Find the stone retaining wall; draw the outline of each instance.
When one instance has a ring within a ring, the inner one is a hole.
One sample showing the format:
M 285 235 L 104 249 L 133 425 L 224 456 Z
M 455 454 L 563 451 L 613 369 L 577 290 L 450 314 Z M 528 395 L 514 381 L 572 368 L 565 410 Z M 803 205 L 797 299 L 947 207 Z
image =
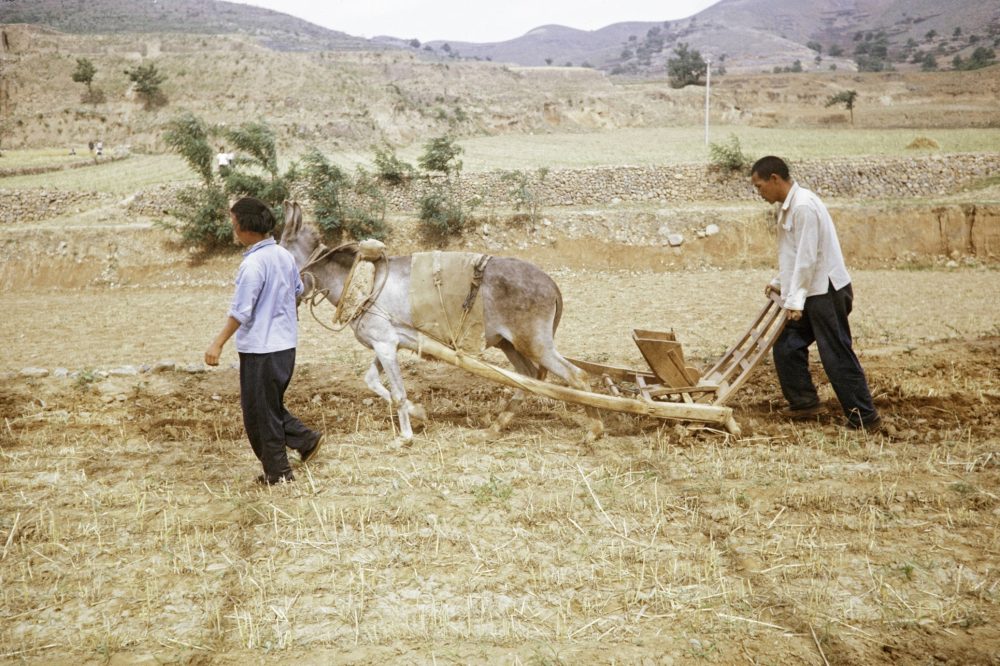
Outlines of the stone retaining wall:
M 708 201 L 757 200 L 746 173 L 726 174 L 711 171 L 700 163 L 644 167 L 619 166 L 550 170 L 536 188 L 542 206 L 604 205 L 621 201 L 636 202 L 647 201 L 666 205 Z M 803 161 L 792 165 L 792 175 L 803 185 L 825 197 L 840 198 L 888 199 L 946 195 L 975 180 L 1000 173 L 1000 153 L 941 155 L 900 158 L 869 158 Z M 512 184 L 503 181 L 502 171 L 462 175 L 463 193 L 467 200 L 476 197 L 492 205 L 512 207 L 518 200 L 511 194 Z M 430 184 L 427 179 L 416 179 L 408 187 L 388 188 L 389 209 L 417 211 L 417 202 Z M 528 172 L 529 183 L 538 183 L 538 172 Z
M 727 201 L 755 201 L 757 196 L 750 186 L 746 174 L 724 174 L 711 171 L 702 163 L 645 167 L 624 166 L 550 170 L 540 181 L 537 171 L 527 171 L 527 181 L 541 207 L 606 205 L 624 202 L 648 202 L 663 205 Z M 899 199 L 946 195 L 971 182 L 1000 173 L 1000 153 L 982 153 L 894 158 L 867 158 L 824 160 L 806 160 L 792 165 L 793 175 L 801 184 L 828 198 Z M 42 220 L 66 213 L 74 206 L 108 196 L 94 193 L 0 190 L 0 223 Z M 467 203 L 475 199 L 484 207 L 514 208 L 518 202 L 511 183 L 503 179 L 504 171 L 463 174 L 459 191 Z M 163 185 L 138 193 L 128 201 L 128 214 L 162 218 L 173 205 L 181 186 Z M 437 179 L 418 178 L 403 186 L 384 188 L 389 211 L 412 214 L 418 210 L 420 198 L 428 189 L 440 183 Z
M 99 203 L 113 202 L 114 197 L 106 193 L 75 191 L 45 190 L 18 190 L 0 189 L 0 224 L 29 223 L 57 217 L 90 208 Z

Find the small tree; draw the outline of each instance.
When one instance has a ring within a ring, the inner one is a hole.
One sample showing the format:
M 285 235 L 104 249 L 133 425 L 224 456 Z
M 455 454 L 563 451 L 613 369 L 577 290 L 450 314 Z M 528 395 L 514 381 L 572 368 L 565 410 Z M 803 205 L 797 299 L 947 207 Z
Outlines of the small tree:
M 86 58 L 80 58 L 76 59 L 77 65 L 75 70 L 72 74 L 72 81 L 85 84 L 87 88 L 87 98 L 91 99 L 93 94 L 92 87 L 92 82 L 96 72 L 96 68 L 90 60 Z
M 288 181 L 293 179 L 294 167 L 289 174 L 280 175 L 274 133 L 267 124 L 262 122 L 249 122 L 223 132 L 227 142 L 238 150 L 238 156 L 225 178 L 225 189 L 228 194 L 254 196 L 277 208 L 289 195 Z
M 159 72 L 154 63 L 143 64 L 131 69 L 126 69 L 125 73 L 133 83 L 136 91 L 145 104 L 147 109 L 166 104 L 167 100 L 160 87 L 168 78 Z
M 214 249 L 225 245 L 232 239 L 232 231 L 227 213 L 228 201 L 225 191 L 213 178 L 212 165 L 213 154 L 209 141 L 209 127 L 200 119 L 189 112 L 168 122 L 163 137 L 168 146 L 183 157 L 188 164 L 203 180 L 200 186 L 187 187 L 178 193 L 176 204 L 169 212 L 180 224 L 162 224 L 167 227 L 179 232 L 186 242 L 207 249 Z
M 858 94 L 855 90 L 846 90 L 829 97 L 825 104 L 827 108 L 840 104 L 843 104 L 850 114 L 851 125 L 854 125 L 853 111 Z
M 418 165 L 426 172 L 435 172 L 445 176 L 444 181 L 436 183 L 421 197 L 419 218 L 431 237 L 441 238 L 460 233 L 467 221 L 468 214 L 463 205 L 458 180 L 463 164 L 458 157 L 464 150 L 448 135 L 432 139 L 424 145 L 424 152 L 418 159 Z
M 462 168 L 462 162 L 457 157 L 462 154 L 463 150 L 452 137 L 446 135 L 432 139 L 424 144 L 424 152 L 418 159 L 418 165 L 427 172 L 436 172 L 447 176 L 458 175 Z
M 667 60 L 667 67 L 670 83 L 673 88 L 681 88 L 688 85 L 699 83 L 701 75 L 706 71 L 706 64 L 699 51 L 695 50 L 690 50 L 687 43 L 681 42 L 674 49 L 675 57 Z

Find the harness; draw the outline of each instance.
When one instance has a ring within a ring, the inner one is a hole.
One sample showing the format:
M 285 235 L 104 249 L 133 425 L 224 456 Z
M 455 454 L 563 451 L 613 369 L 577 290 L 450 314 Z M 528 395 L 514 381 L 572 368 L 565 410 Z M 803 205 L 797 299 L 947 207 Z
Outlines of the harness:
M 319 324 L 330 331 L 339 332 L 366 314 L 381 316 L 392 324 L 398 324 L 390 314 L 376 304 L 388 280 L 388 258 L 383 244 L 379 241 L 368 240 L 348 243 L 332 248 L 320 243 L 308 258 L 300 273 L 305 288 L 301 300 L 308 302 L 310 313 Z M 328 289 L 317 289 L 317 279 L 309 269 L 321 263 L 339 251 L 353 248 L 355 252 L 354 260 L 345 279 L 339 300 L 335 305 L 330 297 Z M 491 255 L 479 255 L 474 265 L 469 291 L 462 304 L 462 316 L 455 326 L 448 320 L 446 336 L 451 339 L 440 341 L 457 350 L 461 348 L 461 341 L 466 335 L 470 316 L 481 286 L 486 266 L 491 259 Z M 354 285 L 356 274 L 361 262 L 370 262 L 374 268 L 373 280 L 364 295 L 365 285 Z M 315 306 L 323 300 L 331 302 L 335 308 L 332 326 L 325 323 L 315 314 Z M 445 278 L 440 266 L 435 262 L 433 280 L 442 313 L 446 312 L 442 290 L 442 285 Z M 427 331 L 419 331 L 424 335 L 434 338 Z M 352 299 L 352 288 L 357 291 Z M 351 301 L 355 301 L 353 305 L 347 305 Z
M 378 241 L 365 240 L 360 243 L 353 242 L 330 248 L 321 243 L 313 251 L 300 271 L 300 275 L 305 288 L 301 300 L 308 302 L 310 313 L 317 322 L 326 329 L 336 332 L 343 330 L 355 320 L 370 311 L 389 319 L 388 315 L 379 309 L 372 310 L 376 301 L 384 288 L 388 278 L 388 263 L 384 245 Z M 345 280 L 340 297 L 335 305 L 329 296 L 329 289 L 316 289 L 317 281 L 315 275 L 308 270 L 339 251 L 351 248 L 355 249 L 354 260 Z M 375 268 L 375 274 L 368 294 L 344 313 L 345 304 L 351 300 L 350 295 L 357 269 L 362 261 L 369 261 Z M 324 299 L 335 306 L 332 326 L 328 326 L 315 315 L 315 306 Z M 385 265 L 380 281 L 376 281 L 379 263 Z

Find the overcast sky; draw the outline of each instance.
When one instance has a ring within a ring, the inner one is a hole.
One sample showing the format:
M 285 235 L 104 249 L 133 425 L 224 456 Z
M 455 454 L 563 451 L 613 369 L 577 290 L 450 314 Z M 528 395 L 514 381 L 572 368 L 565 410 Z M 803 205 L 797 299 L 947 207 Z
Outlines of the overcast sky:
M 536 27 L 547 24 L 558 24 L 583 30 L 595 30 L 614 23 L 629 21 L 659 21 L 686 18 L 714 4 L 720 0 L 491 0 L 487 2 L 470 0 L 235 0 L 243 3 L 269 8 L 298 17 L 327 28 L 362 37 L 385 35 L 407 39 L 416 38 L 423 42 L 440 40 L 475 42 L 496 42 L 516 38 Z

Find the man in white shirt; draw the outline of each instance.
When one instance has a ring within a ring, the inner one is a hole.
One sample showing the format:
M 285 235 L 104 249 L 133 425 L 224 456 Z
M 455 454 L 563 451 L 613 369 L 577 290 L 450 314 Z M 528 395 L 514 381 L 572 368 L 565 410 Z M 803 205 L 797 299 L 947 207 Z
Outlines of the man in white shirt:
M 847 418 L 845 425 L 850 428 L 874 431 L 881 429 L 881 418 L 874 406 L 865 375 L 853 348 L 848 318 L 852 308 L 853 292 L 834 225 L 827 209 L 817 195 L 791 180 L 787 164 L 778 157 L 768 156 L 756 161 L 751 170 L 751 182 L 761 197 L 769 203 L 782 203 L 777 215 L 779 274 L 765 288 L 765 294 L 780 293 L 789 321 L 773 347 L 773 358 L 783 393 L 790 406 L 781 413 L 791 419 L 807 419 L 824 412 L 808 367 L 808 348 L 815 341 L 825 371 Z
M 220 145 L 219 151 L 216 157 L 219 175 L 224 179 L 228 174 L 234 157 L 233 153 L 226 152 L 225 147 Z

